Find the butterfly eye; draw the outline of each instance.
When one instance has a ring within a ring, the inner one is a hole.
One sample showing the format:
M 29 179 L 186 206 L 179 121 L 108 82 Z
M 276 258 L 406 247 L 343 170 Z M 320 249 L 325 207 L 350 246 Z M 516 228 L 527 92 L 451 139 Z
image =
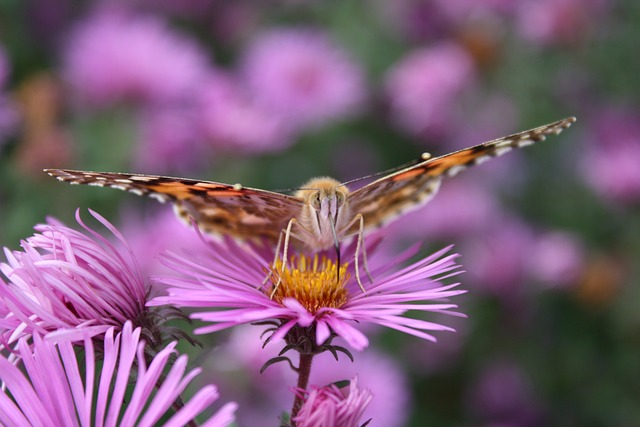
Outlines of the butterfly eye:
M 317 192 L 313 194 L 311 198 L 311 205 L 316 209 L 320 209 L 320 204 L 321 206 L 320 200 L 320 196 L 319 192 Z
M 336 192 L 337 206 L 339 207 L 343 205 L 345 201 L 345 195 L 341 192 Z

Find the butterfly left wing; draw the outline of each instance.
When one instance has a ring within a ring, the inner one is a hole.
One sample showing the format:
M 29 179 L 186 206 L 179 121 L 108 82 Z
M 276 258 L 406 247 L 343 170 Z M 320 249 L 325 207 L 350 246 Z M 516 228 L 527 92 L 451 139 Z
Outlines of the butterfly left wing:
M 163 202 L 173 202 L 179 216 L 187 220 L 192 217 L 201 229 L 208 233 L 220 233 L 239 238 L 255 238 L 264 237 L 274 242 L 278 240 L 281 231 L 292 217 L 298 216 L 304 202 L 298 198 L 279 193 L 233 185 L 206 181 L 150 175 L 47 169 L 45 172 L 61 181 L 70 183 L 109 187 L 124 190 L 138 195 L 151 197 Z
M 543 140 L 550 135 L 557 135 L 576 121 L 575 117 L 571 117 L 529 130 L 504 137 L 438 157 L 423 159 L 417 164 L 379 179 L 349 194 L 348 201 L 352 214 L 363 214 L 365 227 L 369 229 L 377 227 L 407 211 L 424 205 L 436 194 L 443 176 L 453 176 L 464 169 L 501 155 L 515 148 L 523 147 Z

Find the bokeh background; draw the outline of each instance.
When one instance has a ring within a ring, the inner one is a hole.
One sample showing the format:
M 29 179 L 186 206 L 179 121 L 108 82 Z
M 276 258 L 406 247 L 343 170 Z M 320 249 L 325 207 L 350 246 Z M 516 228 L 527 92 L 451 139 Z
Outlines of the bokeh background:
M 640 294 L 638 260 L 640 256 L 640 26 L 640 3 L 633 0 L 422 0 L 322 1 L 123 0 L 99 1 L 1 0 L 0 7 L 0 245 L 15 249 L 48 214 L 71 224 L 75 208 L 93 208 L 121 227 L 148 274 L 156 271 L 155 256 L 166 248 L 188 249 L 195 237 L 172 217 L 169 207 L 113 190 L 65 186 L 42 173 L 43 168 L 65 167 L 88 170 L 140 172 L 200 178 L 275 190 L 295 189 L 312 176 L 329 175 L 344 181 L 385 170 L 417 158 L 424 150 L 438 155 L 575 114 L 579 121 L 561 136 L 497 159 L 445 182 L 436 200 L 387 228 L 384 248 L 391 253 L 422 240 L 426 251 L 454 243 L 466 271 L 461 279 L 469 293 L 458 300 L 468 319 L 442 319 L 459 332 L 440 335 L 437 345 L 391 332 L 369 331 L 375 340 L 354 362 L 323 360 L 315 366 L 316 383 L 346 378 L 357 372 L 363 384 L 375 390 L 372 426 L 640 426 Z M 239 426 L 277 425 L 276 414 L 289 408 L 291 397 L 277 367 L 260 376 L 256 370 L 266 358 L 254 330 L 240 330 L 203 338 L 208 350 L 188 349 L 227 399 L 239 399 Z

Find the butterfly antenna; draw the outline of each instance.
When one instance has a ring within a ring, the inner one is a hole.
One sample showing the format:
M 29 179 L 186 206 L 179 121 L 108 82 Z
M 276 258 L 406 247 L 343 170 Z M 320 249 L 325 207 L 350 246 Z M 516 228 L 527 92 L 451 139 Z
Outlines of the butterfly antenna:
M 320 189 L 318 188 L 311 188 L 303 187 L 301 188 L 279 189 L 273 190 L 269 190 L 271 191 L 285 194 L 292 193 L 303 190 L 310 190 L 317 191 Z
M 409 167 L 416 165 L 425 161 L 432 157 L 430 153 L 424 152 L 419 159 L 416 159 L 399 166 L 395 167 L 379 172 L 362 177 L 356 178 L 342 183 L 338 186 L 346 186 L 355 182 L 376 178 L 400 171 Z

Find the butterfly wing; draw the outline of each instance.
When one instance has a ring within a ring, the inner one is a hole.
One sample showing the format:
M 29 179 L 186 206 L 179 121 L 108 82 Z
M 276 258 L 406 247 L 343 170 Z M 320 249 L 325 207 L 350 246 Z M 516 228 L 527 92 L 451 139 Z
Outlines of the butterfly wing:
M 241 238 L 249 238 L 264 237 L 273 241 L 277 241 L 281 230 L 285 227 L 290 218 L 298 216 L 303 204 L 301 199 L 283 194 L 233 185 L 205 181 L 149 175 L 118 173 L 108 173 L 53 169 L 48 169 L 44 171 L 61 181 L 73 184 L 82 184 L 115 188 L 131 192 L 138 195 L 151 197 L 163 202 L 174 202 L 178 215 L 187 220 L 192 217 L 201 229 L 208 233 L 219 233 Z
M 415 165 L 386 176 L 371 183 L 349 194 L 348 200 L 351 211 L 355 214 L 360 213 L 364 216 L 364 223 L 367 228 L 375 228 L 409 210 L 414 209 L 425 204 L 434 196 L 438 189 L 442 176 L 453 176 L 464 169 L 503 154 L 514 148 L 520 148 L 543 140 L 549 135 L 557 135 L 576 121 L 575 117 L 570 117 L 565 119 L 529 130 L 504 137 L 438 157 L 424 159 Z

